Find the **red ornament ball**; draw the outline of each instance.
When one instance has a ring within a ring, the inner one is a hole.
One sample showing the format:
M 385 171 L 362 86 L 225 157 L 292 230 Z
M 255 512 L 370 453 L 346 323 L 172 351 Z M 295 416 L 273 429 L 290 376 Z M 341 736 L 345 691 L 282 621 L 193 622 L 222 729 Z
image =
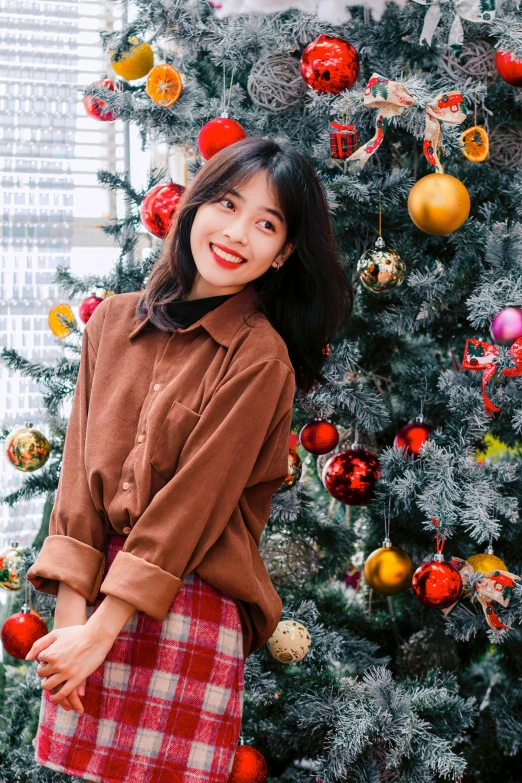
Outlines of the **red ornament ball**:
M 86 324 L 90 318 L 92 314 L 96 308 L 103 300 L 103 298 L 93 295 L 82 301 L 79 307 L 79 315 L 82 322 Z
M 394 439 L 393 446 L 396 448 L 404 447 L 407 453 L 417 456 L 420 454 L 420 450 L 423 444 L 428 440 L 433 429 L 428 423 L 416 421 L 408 424 L 401 428 L 397 433 Z
M 231 118 L 225 117 L 221 117 L 208 121 L 201 129 L 198 136 L 198 147 L 203 159 L 208 160 L 213 157 L 216 153 L 242 139 L 246 138 L 247 134 L 240 124 Z
M 141 220 L 145 228 L 152 234 L 162 239 L 166 237 L 170 228 L 174 214 L 185 188 L 181 185 L 173 183 L 164 183 L 155 186 L 147 193 L 142 202 L 140 210 L 140 214 Z
M 347 505 L 359 506 L 368 504 L 373 496 L 374 486 L 380 474 L 380 468 L 378 459 L 373 453 L 361 448 L 357 448 L 337 453 L 328 459 L 323 469 L 322 480 L 328 492 L 336 499 Z
M 40 617 L 29 610 L 28 612 L 20 611 L 8 618 L 4 623 L 0 633 L 3 646 L 7 653 L 13 657 L 19 659 L 24 659 L 36 640 L 46 635 L 48 631 L 46 624 Z
M 417 599 L 426 606 L 437 609 L 444 609 L 455 603 L 460 597 L 463 587 L 461 576 L 455 567 L 449 562 L 433 560 L 422 563 L 413 574 L 412 585 L 413 591 Z
M 236 748 L 231 774 L 227 783 L 264 783 L 268 774 L 268 769 L 266 761 L 263 755 L 254 747 L 247 745 L 241 745 Z
M 116 111 L 109 111 L 104 108 L 106 102 L 101 99 L 97 99 L 87 94 L 83 96 L 83 104 L 88 115 L 95 120 L 106 122 L 111 122 L 117 119 L 118 115 Z M 113 80 L 109 79 L 103 79 L 95 82 L 95 86 L 101 86 L 108 87 L 110 91 L 115 91 L 115 84 Z
M 302 54 L 300 64 L 301 74 L 305 82 L 317 92 L 339 93 L 353 86 L 359 73 L 359 59 L 356 49 L 347 41 L 341 38 L 321 34 L 318 38 L 307 46 Z
M 321 418 L 317 418 L 312 421 L 307 423 L 301 430 L 299 437 L 300 442 L 304 449 L 310 453 L 316 455 L 326 454 L 333 450 L 337 445 L 339 441 L 339 433 L 335 425 Z
M 522 87 L 522 58 L 518 58 L 511 52 L 497 50 L 496 55 L 495 62 L 498 74 L 504 81 L 513 86 L 518 87 Z

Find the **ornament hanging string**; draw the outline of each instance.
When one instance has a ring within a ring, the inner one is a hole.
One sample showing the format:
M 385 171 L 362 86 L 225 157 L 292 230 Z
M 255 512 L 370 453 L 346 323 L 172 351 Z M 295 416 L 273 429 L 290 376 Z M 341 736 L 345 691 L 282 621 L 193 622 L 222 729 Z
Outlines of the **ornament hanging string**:
M 223 91 L 222 100 L 223 106 L 222 117 L 228 118 L 230 105 L 233 82 L 235 71 L 235 63 L 232 64 L 232 73 L 230 78 L 230 82 L 228 92 L 228 99 L 227 101 L 226 84 L 226 65 L 224 60 L 223 62 Z
M 364 97 L 364 106 L 371 108 L 377 108 L 376 129 L 374 136 L 351 155 L 347 160 L 359 160 L 362 168 L 370 157 L 381 145 L 389 122 L 393 117 L 402 115 L 405 111 L 418 103 L 403 83 L 390 80 L 374 72 L 367 84 Z M 444 172 L 438 156 L 438 151 L 441 145 L 441 122 L 460 124 L 466 117 L 466 113 L 463 109 L 464 99 L 459 91 L 441 93 L 425 104 L 426 114 L 423 151 L 430 165 L 435 167 L 440 174 Z
M 441 555 L 444 546 L 445 540 L 445 536 L 444 534 L 440 540 L 438 527 L 440 523 L 436 518 L 432 517 L 432 521 L 435 526 L 436 530 L 436 550 L 437 554 Z
M 391 545 L 390 533 L 391 523 L 391 495 L 388 499 L 388 511 L 384 513 L 384 525 L 385 541 L 384 545 L 386 546 L 389 541 Z

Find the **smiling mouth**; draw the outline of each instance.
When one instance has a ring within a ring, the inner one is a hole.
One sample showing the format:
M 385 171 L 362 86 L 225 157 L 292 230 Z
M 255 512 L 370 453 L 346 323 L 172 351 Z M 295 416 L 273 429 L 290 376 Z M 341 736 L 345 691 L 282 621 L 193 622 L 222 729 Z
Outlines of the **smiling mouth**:
M 210 242 L 210 248 L 212 251 L 214 253 L 222 259 L 231 263 L 237 264 L 246 263 L 246 259 L 238 255 L 229 253 L 220 248 L 214 244 Z

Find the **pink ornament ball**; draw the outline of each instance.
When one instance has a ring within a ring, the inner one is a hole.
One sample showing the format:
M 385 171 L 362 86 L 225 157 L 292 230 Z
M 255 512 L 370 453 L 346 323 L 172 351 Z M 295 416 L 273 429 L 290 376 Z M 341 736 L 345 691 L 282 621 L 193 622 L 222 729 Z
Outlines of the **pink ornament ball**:
M 507 307 L 501 311 L 493 320 L 491 324 L 491 334 L 495 342 L 502 345 L 510 346 L 520 337 L 522 337 L 522 310 L 514 307 Z

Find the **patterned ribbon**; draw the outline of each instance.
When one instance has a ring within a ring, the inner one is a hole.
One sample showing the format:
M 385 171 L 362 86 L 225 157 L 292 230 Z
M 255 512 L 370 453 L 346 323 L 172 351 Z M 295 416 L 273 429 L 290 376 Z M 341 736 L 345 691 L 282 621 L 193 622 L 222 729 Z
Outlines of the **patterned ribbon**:
M 490 23 L 494 20 L 496 12 L 495 0 L 454 0 L 455 16 L 449 32 L 448 44 L 458 51 L 464 42 L 464 33 L 461 19 L 477 23 Z M 433 36 L 441 17 L 441 4 L 450 0 L 414 0 L 418 3 L 429 7 L 425 17 L 423 27 L 419 41 L 421 44 L 425 41 L 430 47 Z
M 487 394 L 487 383 L 496 374 L 498 357 L 500 350 L 497 346 L 479 340 L 470 339 L 466 340 L 462 369 L 483 371 L 482 382 L 482 391 L 485 408 L 489 416 L 493 419 L 493 412 L 497 412 L 501 409 L 494 405 Z M 518 338 L 509 349 L 508 353 L 515 362 L 515 367 L 506 368 L 501 371 L 504 376 L 512 378 L 522 375 L 522 338 Z
M 367 83 L 364 98 L 364 106 L 378 109 L 375 135 L 348 158 L 348 160 L 359 160 L 362 168 L 370 157 L 380 146 L 384 138 L 384 134 L 391 118 L 400 115 L 407 109 L 417 104 L 417 100 L 413 97 L 404 84 L 393 81 L 374 73 Z M 449 93 L 439 94 L 426 105 L 426 121 L 423 150 L 431 166 L 435 166 L 437 171 L 443 173 L 443 168 L 438 157 L 438 151 L 441 141 L 440 121 L 458 125 L 465 119 L 466 115 L 461 106 L 464 102 L 462 95 L 457 91 Z
M 494 630 L 509 630 L 509 627 L 502 622 L 495 611 L 494 602 L 498 603 L 504 608 L 508 606 L 514 591 L 516 582 L 521 578 L 509 572 L 500 570 L 496 570 L 485 574 L 482 580 L 476 583 L 474 591 L 483 609 L 487 624 Z M 470 579 L 476 572 L 472 565 L 460 558 L 454 557 L 449 561 L 460 573 L 466 590 L 471 593 Z M 456 604 L 454 604 L 443 612 L 445 617 Z

